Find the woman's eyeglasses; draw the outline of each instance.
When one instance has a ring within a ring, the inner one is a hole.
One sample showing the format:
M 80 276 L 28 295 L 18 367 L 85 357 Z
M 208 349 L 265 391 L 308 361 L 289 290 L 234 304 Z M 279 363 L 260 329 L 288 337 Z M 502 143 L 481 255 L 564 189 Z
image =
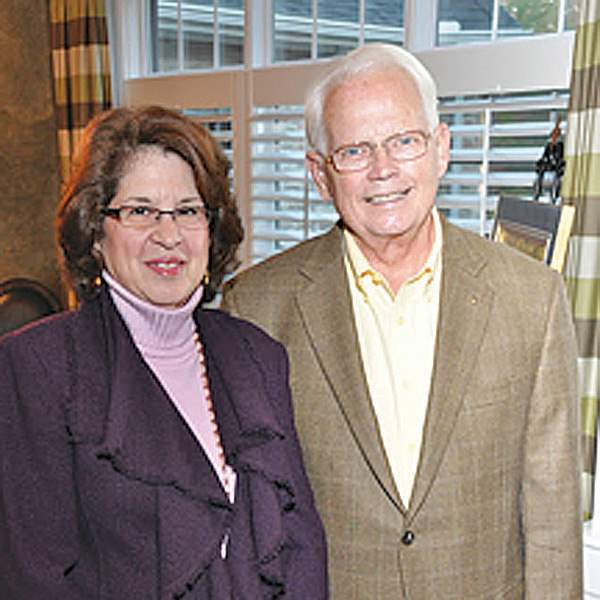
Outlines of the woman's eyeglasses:
M 124 227 L 128 227 L 142 229 L 154 227 L 158 224 L 163 215 L 169 215 L 178 226 L 187 229 L 199 229 L 206 225 L 215 216 L 216 210 L 208 207 L 202 204 L 195 204 L 182 206 L 171 210 L 167 210 L 145 205 L 123 205 L 119 207 L 111 207 L 101 209 L 101 214 L 118 220 Z

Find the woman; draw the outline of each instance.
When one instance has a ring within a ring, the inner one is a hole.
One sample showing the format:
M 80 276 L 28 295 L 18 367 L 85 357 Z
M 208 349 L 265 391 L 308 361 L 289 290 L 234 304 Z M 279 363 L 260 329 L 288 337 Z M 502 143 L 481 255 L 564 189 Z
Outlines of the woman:
M 255 327 L 218 311 L 200 310 L 197 305 L 212 298 L 232 262 L 243 232 L 229 187 L 227 162 L 214 139 L 199 125 L 173 111 L 152 107 L 108 111 L 88 125 L 78 168 L 67 187 L 58 212 L 57 231 L 65 271 L 81 302 L 79 308 L 4 338 L 0 346 L 0 452 L 3 463 L 0 504 L 0 596 L 3 600 L 164 598 L 250 600 L 281 597 L 302 600 L 327 598 L 324 533 L 314 506 L 294 428 L 287 379 L 287 359 L 281 346 Z

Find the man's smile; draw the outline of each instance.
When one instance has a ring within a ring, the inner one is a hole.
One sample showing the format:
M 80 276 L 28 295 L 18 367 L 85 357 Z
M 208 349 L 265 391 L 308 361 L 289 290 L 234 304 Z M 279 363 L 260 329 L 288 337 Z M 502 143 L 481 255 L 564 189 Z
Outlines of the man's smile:
M 406 196 L 412 189 L 412 187 L 408 187 L 403 190 L 390 192 L 385 194 L 376 194 L 369 196 L 365 197 L 365 200 L 368 204 L 377 205 L 392 203 L 398 202 L 403 200 Z

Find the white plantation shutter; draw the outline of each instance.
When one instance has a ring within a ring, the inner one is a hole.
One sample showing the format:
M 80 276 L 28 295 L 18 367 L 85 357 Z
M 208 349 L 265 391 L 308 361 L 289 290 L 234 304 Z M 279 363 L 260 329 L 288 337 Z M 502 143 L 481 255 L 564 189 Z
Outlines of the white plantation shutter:
M 502 194 L 531 198 L 535 176 L 535 164 L 541 155 L 558 118 L 563 124 L 563 132 L 566 126 L 567 90 L 550 92 L 499 96 L 481 96 L 443 99 L 440 104 L 441 119 L 449 125 L 452 135 L 451 161 L 448 172 L 441 182 L 437 203 L 441 211 L 451 222 L 484 235 L 490 232 L 498 197 Z
M 251 145 L 252 174 L 251 179 L 251 216 L 252 240 L 251 259 L 253 263 L 292 246 L 329 228 L 337 217 L 332 205 L 321 200 L 311 180 L 304 163 L 305 145 L 302 105 L 261 107 L 255 108 L 252 116 Z
M 212 71 L 189 71 L 185 70 L 168 75 L 148 76 L 149 60 L 136 61 L 123 52 L 130 75 L 124 84 L 123 101 L 127 104 L 160 104 L 181 109 L 206 123 L 225 147 L 233 166 L 234 188 L 247 232 L 239 254 L 245 267 L 327 229 L 337 218 L 332 206 L 321 201 L 304 166 L 305 149 L 302 104 L 309 85 L 327 66 L 325 61 L 272 65 L 273 2 L 245 2 L 246 51 L 244 67 Z M 442 181 L 436 203 L 450 221 L 484 235 L 490 231 L 498 196 L 502 193 L 531 197 L 535 166 L 558 116 L 565 116 L 573 42 L 572 34 L 540 36 L 480 45 L 431 49 L 436 25 L 433 8 L 437 0 L 407 0 L 407 46 L 416 51 L 439 83 L 441 118 L 450 125 L 453 139 L 449 171 Z M 125 24 L 137 3 L 112 3 L 114 14 L 122 14 Z M 129 48 L 132 32 L 123 30 L 120 37 L 123 48 Z M 148 49 L 143 35 L 137 42 L 139 49 Z M 311 53 L 316 50 L 315 39 L 311 41 Z M 140 8 L 133 16 L 145 14 Z
M 200 123 L 209 130 L 212 136 L 219 142 L 232 166 L 233 164 L 234 145 L 233 134 L 232 110 L 228 107 L 223 108 L 211 108 L 193 109 L 189 108 L 182 111 L 185 115 Z M 221 302 L 221 293 L 218 292 L 213 301 L 205 306 L 214 308 L 218 308 Z M 233 167 L 230 171 L 232 186 L 233 188 L 234 174 Z M 226 275 L 227 280 L 232 275 Z
M 490 233 L 499 194 L 509 194 L 531 199 L 536 163 L 540 156 L 557 119 L 566 120 L 567 91 L 505 96 L 482 96 L 443 99 L 440 104 L 441 119 L 450 126 L 453 140 L 449 170 L 441 183 L 436 205 L 450 222 L 484 235 Z M 302 105 L 255 107 L 252 118 L 251 149 L 252 172 L 251 195 L 251 262 L 257 262 L 328 229 L 338 219 L 332 205 L 320 199 L 305 168 L 304 161 L 305 144 Z
M 233 151 L 232 112 L 231 107 L 220 108 L 184 109 L 182 113 L 205 126 L 210 132 L 213 137 L 218 140 L 231 163 L 233 156 Z

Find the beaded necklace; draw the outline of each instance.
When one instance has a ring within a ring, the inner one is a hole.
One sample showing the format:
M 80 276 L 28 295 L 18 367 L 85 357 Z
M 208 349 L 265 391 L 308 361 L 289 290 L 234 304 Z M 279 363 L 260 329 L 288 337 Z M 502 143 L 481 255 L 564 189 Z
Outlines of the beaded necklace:
M 205 361 L 205 356 L 201 342 L 197 333 L 194 333 L 194 341 L 199 359 L 201 380 L 212 432 L 214 437 L 215 443 L 218 453 L 218 459 L 219 477 L 228 498 L 233 502 L 233 487 L 235 480 L 235 473 L 231 467 L 226 463 L 225 456 L 222 444 L 210 391 Z

